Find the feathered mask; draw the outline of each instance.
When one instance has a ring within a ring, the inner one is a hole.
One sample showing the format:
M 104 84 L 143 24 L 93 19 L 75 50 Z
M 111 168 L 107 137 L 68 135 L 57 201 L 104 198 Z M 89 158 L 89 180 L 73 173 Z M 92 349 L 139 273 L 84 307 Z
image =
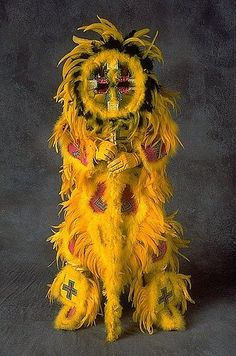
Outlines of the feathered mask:
M 57 91 L 56 100 L 65 103 L 63 112 L 67 117 L 67 122 L 74 121 L 74 116 L 82 116 L 86 119 L 88 130 L 95 132 L 103 132 L 108 120 L 115 128 L 118 119 L 127 125 L 129 132 L 133 135 L 138 126 L 143 125 L 144 120 L 154 136 L 157 129 L 157 122 L 155 115 L 161 114 L 162 109 L 166 109 L 166 104 L 170 104 L 175 107 L 175 98 L 163 90 L 159 84 L 156 75 L 152 73 L 154 59 L 162 62 L 162 53 L 154 43 L 157 37 L 157 31 L 152 41 L 147 33 L 151 31 L 147 28 L 132 32 L 125 38 L 112 23 L 105 19 L 97 17 L 100 22 L 81 27 L 77 30 L 93 31 L 100 35 L 100 40 L 80 38 L 73 35 L 73 40 L 77 45 L 74 49 L 63 57 L 58 64 L 65 61 L 63 68 L 63 80 Z

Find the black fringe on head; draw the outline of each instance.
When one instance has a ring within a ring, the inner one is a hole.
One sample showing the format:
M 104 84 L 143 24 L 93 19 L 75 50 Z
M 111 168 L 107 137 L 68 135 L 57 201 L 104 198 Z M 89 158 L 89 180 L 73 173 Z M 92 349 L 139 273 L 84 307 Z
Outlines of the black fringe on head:
M 153 108 L 153 105 L 151 103 L 151 93 L 146 91 L 145 95 L 145 99 L 143 104 L 140 109 L 141 111 L 145 111 L 152 112 Z
M 159 93 L 160 89 L 160 85 L 153 79 L 149 77 L 148 78 L 146 82 L 146 88 L 144 102 L 140 109 L 141 111 L 145 110 L 149 112 L 152 112 L 153 108 L 154 108 L 152 104 L 152 91 L 156 89 Z
M 146 82 L 146 88 L 150 90 L 152 90 L 157 89 L 159 92 L 159 86 L 157 82 L 153 79 L 149 77 L 148 78 Z
M 147 72 L 151 72 L 153 68 L 153 61 L 148 57 L 147 57 L 143 59 L 140 59 L 142 67 L 144 68 L 142 69 L 149 71 Z
M 122 45 L 120 41 L 113 38 L 114 37 L 109 37 L 108 41 L 103 45 L 104 48 L 109 49 L 118 49 L 121 53 L 123 49 Z
M 130 55 L 130 56 L 134 56 L 136 55 L 140 57 L 141 56 L 141 52 L 138 46 L 134 45 L 128 45 L 124 47 L 124 53 L 126 53 Z

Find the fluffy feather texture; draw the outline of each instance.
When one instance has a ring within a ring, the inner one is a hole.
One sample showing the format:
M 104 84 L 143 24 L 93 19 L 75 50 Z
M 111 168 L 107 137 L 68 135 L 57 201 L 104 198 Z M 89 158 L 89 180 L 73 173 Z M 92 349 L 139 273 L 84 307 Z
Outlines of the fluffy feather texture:
M 164 204 L 172 195 L 172 188 L 166 173 L 166 166 L 170 157 L 174 155 L 179 144 L 178 128 L 171 116 L 170 110 L 176 108 L 176 95 L 160 87 L 155 75 L 142 67 L 142 61 L 162 60 L 161 52 L 148 37 L 149 29 L 132 32 L 131 37 L 125 38 L 110 21 L 98 18 L 101 22 L 80 28 L 86 31 L 93 30 L 102 37 L 98 40 L 83 39 L 74 36 L 75 48 L 61 60 L 65 62 L 63 69 L 63 80 L 58 90 L 56 100 L 63 102 L 63 112 L 55 126 L 50 142 L 58 151 L 59 147 L 63 159 L 61 196 L 63 200 L 64 221 L 55 227 L 56 231 L 48 240 L 52 243 L 57 252 L 57 261 L 61 260 L 65 265 L 54 280 L 48 293 L 50 300 L 56 299 L 63 305 L 55 321 L 55 328 L 74 329 L 94 322 L 100 307 L 101 293 L 106 297 L 105 320 L 108 341 L 115 341 L 121 334 L 120 320 L 122 311 L 120 296 L 126 285 L 130 288 L 129 297 L 135 307 L 134 320 L 138 322 L 141 330 L 152 333 L 155 326 L 166 330 L 182 330 L 185 324 L 182 314 L 186 311 L 187 301 L 193 302 L 187 291 L 190 276 L 179 274 L 178 254 L 180 248 L 187 247 L 188 242 L 182 239 L 182 227 L 175 219 L 176 212 L 169 216 L 165 213 Z M 127 106 L 122 113 L 112 120 L 110 113 L 98 111 L 91 100 L 88 101 L 86 83 L 92 65 L 113 57 L 129 63 L 130 69 L 136 76 L 134 106 Z M 137 153 L 142 164 L 132 169 L 128 169 L 116 175 L 111 175 L 108 171 L 106 162 L 95 163 L 96 150 L 100 143 L 110 139 L 121 122 L 129 125 L 126 150 Z M 145 148 L 161 138 L 168 154 L 155 162 L 148 161 L 145 154 Z M 86 156 L 86 164 L 68 151 L 69 144 L 78 145 L 80 155 Z M 77 294 L 65 291 L 67 281 L 74 281 Z M 96 195 L 101 184 L 103 188 L 98 198 Z M 88 130 L 88 120 L 92 121 L 92 130 Z M 125 196 L 128 187 L 132 195 Z M 166 246 L 162 256 L 161 246 Z M 91 202 L 97 205 L 95 211 Z

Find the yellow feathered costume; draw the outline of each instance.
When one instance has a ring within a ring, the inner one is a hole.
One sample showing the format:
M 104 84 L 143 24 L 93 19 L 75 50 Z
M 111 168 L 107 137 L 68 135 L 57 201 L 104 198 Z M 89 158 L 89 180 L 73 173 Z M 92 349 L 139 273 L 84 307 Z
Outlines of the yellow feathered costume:
M 55 328 L 72 330 L 93 324 L 99 311 L 102 307 L 102 295 L 106 298 L 104 313 L 108 341 L 114 341 L 120 336 L 122 307 L 120 303 L 120 296 L 125 287 L 129 287 L 129 298 L 135 309 L 133 317 L 139 324 L 141 330 L 152 333 L 154 327 L 166 330 L 181 330 L 185 326 L 183 315 L 188 301 L 192 302 L 187 290 L 191 277 L 179 273 L 179 268 L 177 255 L 180 248 L 187 246 L 187 241 L 182 239 L 182 229 L 180 224 L 174 220 L 175 213 L 168 217 L 164 209 L 164 203 L 173 193 L 166 174 L 166 165 L 169 158 L 174 154 L 179 143 L 177 126 L 171 117 L 170 110 L 176 107 L 176 94 L 167 91 L 161 86 L 152 71 L 154 60 L 162 61 L 161 53 L 155 43 L 157 34 L 151 42 L 148 29 L 134 31 L 124 38 L 114 25 L 105 19 L 98 18 L 100 22 L 80 28 L 86 31 L 92 30 L 100 35 L 100 40 L 94 40 L 72 37 L 77 46 L 60 61 L 64 61 L 62 82 L 58 89 L 56 100 L 63 103 L 63 112 L 56 124 L 50 141 L 58 150 L 58 144 L 63 159 L 61 196 L 63 200 L 64 220 L 50 239 L 57 251 L 57 259 L 61 260 L 63 266 L 51 285 L 48 294 L 50 300 L 56 299 L 63 305 L 55 321 Z

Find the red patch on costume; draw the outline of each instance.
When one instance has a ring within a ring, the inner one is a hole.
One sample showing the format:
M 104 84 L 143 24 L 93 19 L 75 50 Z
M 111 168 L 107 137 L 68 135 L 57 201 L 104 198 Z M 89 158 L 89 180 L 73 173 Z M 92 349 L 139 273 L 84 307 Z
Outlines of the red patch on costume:
M 83 152 L 81 149 L 79 145 L 79 142 L 75 143 L 70 143 L 68 146 L 68 152 L 75 158 L 80 160 L 83 165 L 87 165 L 88 164 L 86 152 L 85 149 Z
M 130 187 L 130 185 L 126 185 L 124 190 L 122 194 L 121 201 L 121 212 L 124 213 L 128 214 L 132 212 L 136 212 L 137 210 L 137 205 L 134 198 L 133 193 Z
M 103 183 L 99 183 L 97 186 L 97 189 L 95 193 L 91 199 L 90 200 L 90 205 L 94 212 L 103 212 L 107 209 L 107 205 L 103 198 L 104 193 L 106 188 L 104 181 Z
M 165 146 L 165 144 L 160 140 L 153 145 L 150 145 L 145 148 L 143 148 L 146 157 L 149 162 L 154 162 L 163 157 L 167 154 Z
M 76 307 L 75 306 L 71 308 L 70 308 L 68 312 L 67 313 L 66 318 L 70 319 L 75 313 L 76 311 Z
M 75 245 L 77 238 L 74 236 L 69 242 L 68 247 L 71 254 L 75 253 L 74 252 Z
M 154 253 L 152 255 L 152 261 L 155 262 L 163 258 L 167 251 L 167 243 L 164 241 L 160 241 L 158 245 L 158 249 L 159 251 L 158 255 Z

